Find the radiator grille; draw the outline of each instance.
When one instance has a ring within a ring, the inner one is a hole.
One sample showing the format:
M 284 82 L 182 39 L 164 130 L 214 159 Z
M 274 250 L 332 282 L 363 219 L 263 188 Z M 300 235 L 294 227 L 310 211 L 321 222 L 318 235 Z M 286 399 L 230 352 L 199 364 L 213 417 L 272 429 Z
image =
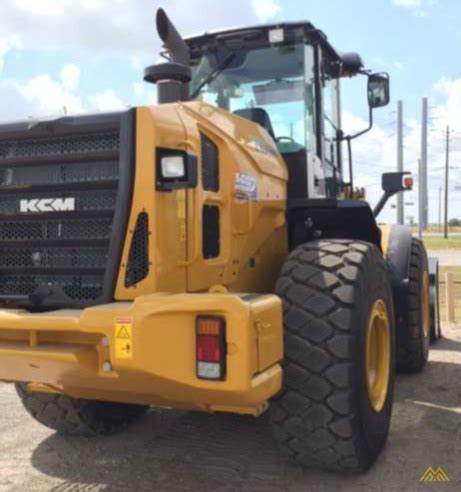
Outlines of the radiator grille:
M 47 136 L 34 134 L 34 130 L 24 127 L 23 131 L 15 131 L 14 138 L 5 130 L 6 137 L 1 137 L 4 128 L 0 126 L 0 303 L 33 304 L 41 291 L 46 293 L 43 305 L 87 306 L 110 300 L 104 297 L 114 288 L 108 289 L 108 278 L 113 278 L 114 265 L 109 269 L 111 249 L 115 237 L 114 224 L 119 199 L 122 164 L 127 164 L 122 158 L 120 145 L 122 130 L 131 133 L 131 129 L 122 129 L 123 118 L 121 114 L 95 118 L 94 125 L 88 123 L 88 118 L 80 127 L 78 118 L 67 121 L 65 130 L 53 131 Z M 117 236 L 125 234 L 117 225 Z M 64 202 L 71 205 L 58 206 Z
M 81 154 L 108 151 L 118 151 L 119 147 L 119 133 L 114 131 L 101 133 L 93 132 L 88 134 L 63 136 L 59 137 L 45 137 L 26 139 L 13 139 L 0 142 L 0 159 L 7 159 L 25 157 L 30 157 L 57 156 L 69 154 Z
M 49 185 L 62 184 L 104 182 L 117 180 L 119 175 L 118 163 L 116 159 L 111 161 L 94 161 L 79 163 L 78 165 L 72 164 L 59 163 L 52 165 L 33 166 L 33 165 L 17 167 L 12 166 L 0 168 L 0 186 L 12 186 L 21 187 L 37 185 Z

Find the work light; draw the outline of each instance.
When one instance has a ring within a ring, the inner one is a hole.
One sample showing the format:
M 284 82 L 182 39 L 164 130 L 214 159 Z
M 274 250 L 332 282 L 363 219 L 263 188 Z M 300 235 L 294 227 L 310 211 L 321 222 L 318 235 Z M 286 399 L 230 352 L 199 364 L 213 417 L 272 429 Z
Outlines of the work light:
M 161 167 L 162 177 L 168 179 L 179 179 L 184 177 L 186 172 L 185 160 L 183 155 L 169 155 L 161 158 Z

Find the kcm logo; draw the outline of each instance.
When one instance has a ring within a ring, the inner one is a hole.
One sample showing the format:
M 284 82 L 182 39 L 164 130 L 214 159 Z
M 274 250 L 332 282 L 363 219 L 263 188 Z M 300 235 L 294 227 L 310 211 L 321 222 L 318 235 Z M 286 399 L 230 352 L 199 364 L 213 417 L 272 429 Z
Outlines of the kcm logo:
M 71 198 L 46 198 L 40 199 L 20 200 L 20 212 L 23 213 L 50 212 L 60 212 L 75 211 L 75 198 Z
M 439 467 L 435 469 L 431 467 L 429 467 L 420 478 L 420 481 L 441 481 L 445 482 L 449 481 L 449 479 L 447 475 L 441 467 Z

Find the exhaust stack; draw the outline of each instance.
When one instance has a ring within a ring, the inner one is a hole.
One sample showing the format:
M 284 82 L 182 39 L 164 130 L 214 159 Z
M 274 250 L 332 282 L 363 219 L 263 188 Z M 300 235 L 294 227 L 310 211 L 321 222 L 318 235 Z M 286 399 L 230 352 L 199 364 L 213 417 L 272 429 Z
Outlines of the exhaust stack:
M 171 61 L 189 66 L 190 60 L 190 56 L 189 49 L 174 25 L 170 20 L 163 9 L 159 8 L 156 15 L 156 25 L 158 34 L 163 43 L 163 46 L 166 48 L 170 55 Z
M 146 68 L 144 72 L 144 81 L 157 84 L 158 102 L 160 104 L 189 100 L 189 82 L 191 79 L 191 71 L 189 66 L 190 60 L 190 55 L 188 47 L 163 9 L 158 9 L 156 16 L 156 23 L 158 34 L 170 56 L 170 61 L 152 66 Z

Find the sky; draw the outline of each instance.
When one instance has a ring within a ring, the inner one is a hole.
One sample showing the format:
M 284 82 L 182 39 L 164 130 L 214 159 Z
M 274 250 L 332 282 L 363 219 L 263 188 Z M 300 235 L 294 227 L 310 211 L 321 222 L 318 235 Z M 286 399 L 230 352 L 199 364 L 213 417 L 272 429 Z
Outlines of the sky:
M 403 100 L 405 125 L 405 169 L 416 173 L 420 149 L 421 98 L 428 97 L 430 110 L 429 153 L 429 213 L 431 222 L 438 222 L 439 189 L 443 184 L 445 153 L 444 130 L 448 124 L 451 129 L 451 162 L 449 192 L 449 217 L 461 217 L 461 58 L 458 53 L 461 42 L 461 2 L 457 0 L 301 0 L 235 0 L 231 2 L 207 0 L 1 0 L 0 12 L 0 122 L 86 112 L 97 112 L 155 103 L 155 90 L 141 81 L 144 67 L 158 61 L 160 46 L 155 30 L 154 17 L 158 6 L 165 9 L 184 36 L 221 28 L 293 20 L 308 20 L 324 31 L 338 51 L 358 51 L 369 69 L 390 72 L 392 104 L 377 111 L 374 130 L 353 143 L 356 184 L 367 188 L 370 202 L 375 203 L 380 196 L 380 173 L 396 169 L 396 108 L 398 99 Z M 346 132 L 367 127 L 366 93 L 363 81 L 354 79 L 343 82 L 343 121 Z M 406 193 L 406 216 L 417 221 L 417 192 Z M 396 214 L 389 204 L 380 219 L 393 222 Z

